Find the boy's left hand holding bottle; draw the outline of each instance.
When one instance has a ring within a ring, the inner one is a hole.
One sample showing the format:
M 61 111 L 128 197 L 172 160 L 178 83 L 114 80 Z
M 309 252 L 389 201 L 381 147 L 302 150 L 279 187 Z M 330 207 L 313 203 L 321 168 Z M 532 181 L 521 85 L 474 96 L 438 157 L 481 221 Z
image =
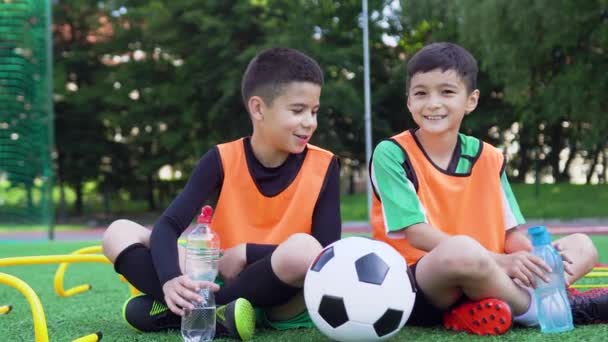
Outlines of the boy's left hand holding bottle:
M 202 302 L 203 298 L 199 293 L 202 288 L 208 288 L 215 292 L 219 290 L 219 286 L 213 282 L 208 281 L 196 280 L 191 279 L 189 275 L 181 275 L 166 282 L 163 286 L 164 298 L 168 308 L 174 313 L 178 315 L 183 316 L 186 310 L 191 310 L 195 308 L 193 302 Z

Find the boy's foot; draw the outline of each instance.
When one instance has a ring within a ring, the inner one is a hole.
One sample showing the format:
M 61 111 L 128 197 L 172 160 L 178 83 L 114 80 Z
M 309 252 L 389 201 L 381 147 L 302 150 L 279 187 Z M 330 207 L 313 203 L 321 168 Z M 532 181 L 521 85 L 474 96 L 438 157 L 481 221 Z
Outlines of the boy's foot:
M 569 299 L 572 311 L 573 320 L 575 324 L 579 325 L 583 324 L 604 323 L 608 323 L 608 288 L 597 288 L 585 292 L 569 295 Z
M 142 294 L 129 298 L 123 307 L 123 316 L 126 322 L 134 329 L 141 332 L 157 332 L 181 328 L 181 316 L 175 314 L 163 303 L 155 300 L 149 295 Z M 216 336 L 229 337 L 239 339 L 245 341 L 251 339 L 255 331 L 255 312 L 250 302 L 243 298 L 239 298 L 231 303 L 218 307 L 216 311 Z
M 567 290 L 567 294 L 568 296 L 572 296 L 581 294 L 581 292 L 576 288 L 571 287 L 567 287 L 566 290 Z
M 229 337 L 237 338 L 244 341 L 250 340 L 254 336 L 256 320 L 255 310 L 249 301 L 243 298 L 239 298 L 227 304 L 218 307 L 216 313 L 216 336 Z
M 181 328 L 181 316 L 177 315 L 170 311 L 168 307 L 163 303 L 155 300 L 149 295 L 141 294 L 132 297 L 127 300 L 123 307 L 123 317 L 130 327 L 141 332 L 156 332 Z
M 458 331 L 462 331 L 478 335 L 499 335 L 503 334 L 509 330 L 512 324 L 512 316 L 510 308 L 506 303 L 501 300 L 493 298 L 488 298 L 477 301 L 467 301 L 451 309 L 445 313 L 443 319 L 444 327 L 449 330 Z

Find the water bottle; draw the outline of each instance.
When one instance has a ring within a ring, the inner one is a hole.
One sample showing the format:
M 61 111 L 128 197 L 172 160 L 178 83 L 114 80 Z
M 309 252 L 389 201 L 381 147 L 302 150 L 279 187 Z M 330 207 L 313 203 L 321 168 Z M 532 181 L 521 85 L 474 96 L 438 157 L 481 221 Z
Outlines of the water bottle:
M 561 255 L 555 250 L 551 244 L 551 235 L 544 226 L 537 226 L 527 229 L 529 234 L 534 248 L 533 253 L 542 259 L 553 270 L 546 275 L 550 278 L 550 282 L 545 282 L 541 279 L 537 278 L 537 286 L 535 290 L 535 298 L 538 309 L 538 318 L 542 333 L 557 333 L 571 330 L 574 328 L 572 315 L 570 306 L 565 287 L 564 268 Z
M 201 213 L 197 219 L 197 224 L 186 237 L 185 269 L 185 273 L 193 279 L 198 280 L 214 281 L 218 273 L 218 263 L 220 247 L 219 238 L 217 234 L 213 232 L 209 226 L 213 210 L 209 205 L 202 208 Z M 181 325 L 181 331 L 184 341 L 188 342 L 211 341 L 215 335 L 216 313 L 216 307 L 213 292 L 206 288 L 202 288 L 199 294 L 204 298 L 202 303 L 194 302 L 194 309 L 186 312 L 182 318 Z

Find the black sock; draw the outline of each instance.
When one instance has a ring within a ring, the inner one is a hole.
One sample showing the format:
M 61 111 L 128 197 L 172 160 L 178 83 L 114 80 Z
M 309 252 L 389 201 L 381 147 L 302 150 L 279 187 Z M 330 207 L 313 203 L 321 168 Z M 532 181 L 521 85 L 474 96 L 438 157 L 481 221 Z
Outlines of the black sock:
M 135 243 L 124 249 L 117 257 L 114 264 L 114 268 L 116 272 L 121 274 L 135 287 L 140 291 L 147 294 L 164 303 L 164 294 L 158 276 L 154 267 L 150 250 L 144 245 L 140 243 Z
M 238 277 L 215 293 L 215 297 L 217 305 L 223 305 L 241 297 L 250 301 L 253 306 L 260 307 L 272 307 L 284 303 L 302 290 L 301 288 L 290 286 L 279 279 L 272 269 L 271 262 L 271 254 L 256 262 L 250 265 L 241 272 Z
M 256 244 L 250 243 L 246 243 L 246 264 L 249 265 L 254 263 L 259 260 L 267 256 L 272 254 L 276 249 L 278 245 Z

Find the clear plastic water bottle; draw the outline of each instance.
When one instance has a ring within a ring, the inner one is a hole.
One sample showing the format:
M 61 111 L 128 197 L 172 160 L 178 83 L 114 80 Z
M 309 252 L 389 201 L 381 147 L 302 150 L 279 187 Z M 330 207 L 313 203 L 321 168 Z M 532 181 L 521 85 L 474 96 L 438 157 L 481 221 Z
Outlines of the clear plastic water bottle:
M 197 219 L 197 224 L 186 237 L 185 273 L 195 280 L 204 280 L 213 282 L 218 274 L 218 263 L 220 247 L 219 238 L 217 234 L 213 232 L 209 226 L 213 210 L 209 205 L 202 208 L 200 216 Z M 185 342 L 211 341 L 215 335 L 216 313 L 216 307 L 213 292 L 206 288 L 200 290 L 200 294 L 205 300 L 201 303 L 192 303 L 196 306 L 193 310 L 186 312 L 182 318 L 181 327 L 181 332 Z
M 534 248 L 533 253 L 542 259 L 551 268 L 552 272 L 546 275 L 550 278 L 550 282 L 545 282 L 541 279 L 536 279 L 537 286 L 535 290 L 535 297 L 538 309 L 538 318 L 542 333 L 557 333 L 571 330 L 574 328 L 571 310 L 565 287 L 565 281 L 563 261 L 561 256 L 551 244 L 551 236 L 544 225 L 528 228 L 528 232 Z

